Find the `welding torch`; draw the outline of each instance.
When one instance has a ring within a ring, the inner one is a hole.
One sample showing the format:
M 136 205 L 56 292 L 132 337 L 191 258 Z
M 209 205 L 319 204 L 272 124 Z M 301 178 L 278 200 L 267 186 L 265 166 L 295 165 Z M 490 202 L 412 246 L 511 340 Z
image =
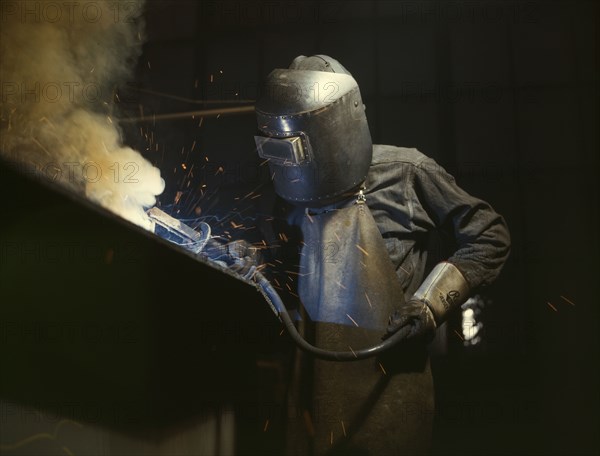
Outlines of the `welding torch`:
M 256 260 L 244 247 L 242 242 L 227 242 L 211 235 L 211 227 L 202 221 L 195 230 L 179 220 L 172 217 L 155 206 L 146 212 L 154 226 L 154 233 L 167 240 L 232 271 L 246 282 L 255 286 L 265 299 L 276 316 L 283 324 L 289 335 L 298 347 L 320 359 L 335 361 L 357 361 L 376 356 L 388 350 L 407 338 L 410 333 L 410 327 L 404 327 L 386 339 L 375 345 L 365 348 L 347 351 L 334 351 L 320 348 L 311 344 L 302 337 L 298 331 L 281 298 L 269 280 L 257 269 Z

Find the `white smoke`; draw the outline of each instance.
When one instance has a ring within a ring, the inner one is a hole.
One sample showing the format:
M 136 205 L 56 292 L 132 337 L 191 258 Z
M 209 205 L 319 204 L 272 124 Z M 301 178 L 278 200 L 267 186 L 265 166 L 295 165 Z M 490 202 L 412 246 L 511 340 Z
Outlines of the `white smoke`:
M 1 93 L 0 106 L 1 122 L 0 154 L 36 169 L 43 177 L 51 174 L 53 179 L 81 193 L 129 221 L 150 229 L 151 225 L 144 209 L 155 204 L 156 198 L 165 188 L 158 169 L 154 167 L 138 152 L 123 145 L 121 133 L 111 113 L 114 90 L 130 78 L 133 67 L 141 52 L 143 33 L 141 18 L 144 1 L 96 1 L 90 2 L 6 1 L 0 2 L 0 75 Z

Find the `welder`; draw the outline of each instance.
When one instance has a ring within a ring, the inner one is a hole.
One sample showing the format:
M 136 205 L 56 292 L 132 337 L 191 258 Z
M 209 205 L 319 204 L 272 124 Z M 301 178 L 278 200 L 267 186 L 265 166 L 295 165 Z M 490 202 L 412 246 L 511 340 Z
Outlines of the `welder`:
M 268 75 L 256 108 L 258 132 L 255 138 L 258 155 L 268 162 L 275 191 L 288 211 L 288 223 L 301 231 L 297 288 L 299 299 L 298 328 L 313 345 L 326 349 L 352 351 L 380 342 L 402 330 L 407 341 L 378 356 L 347 363 L 318 359 L 305 352 L 297 351 L 288 396 L 290 410 L 306 412 L 289 414 L 286 450 L 288 454 L 425 454 L 429 450 L 434 407 L 433 385 L 427 348 L 439 326 L 475 292 L 495 281 L 510 252 L 510 236 L 504 220 L 489 204 L 465 192 L 439 164 L 416 149 L 373 144 L 358 83 L 341 63 L 327 55 L 297 56 L 288 68 L 275 69 Z M 433 239 L 443 239 L 442 248 L 433 248 Z

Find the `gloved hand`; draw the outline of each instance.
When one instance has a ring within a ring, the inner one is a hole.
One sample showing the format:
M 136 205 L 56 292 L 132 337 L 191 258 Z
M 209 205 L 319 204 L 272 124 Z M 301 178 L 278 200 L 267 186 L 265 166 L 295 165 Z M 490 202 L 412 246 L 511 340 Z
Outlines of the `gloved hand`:
M 230 262 L 229 267 L 240 275 L 246 279 L 250 280 L 256 271 L 256 267 L 260 264 L 261 260 L 259 249 L 253 246 L 244 240 L 238 240 L 227 243 L 226 246 L 227 252 L 230 258 Z
M 262 261 L 259 249 L 253 246 L 244 240 L 240 240 L 223 243 L 214 238 L 209 240 L 201 254 L 207 257 L 211 260 L 228 268 L 240 275 L 247 280 L 251 280 L 254 275 L 256 268 Z
M 433 314 L 427 305 L 418 299 L 412 298 L 390 316 L 387 331 L 382 338 L 384 340 L 401 329 L 407 327 L 411 328 L 407 339 L 412 339 L 421 338 L 427 342 L 431 341 L 435 335 L 436 325 Z

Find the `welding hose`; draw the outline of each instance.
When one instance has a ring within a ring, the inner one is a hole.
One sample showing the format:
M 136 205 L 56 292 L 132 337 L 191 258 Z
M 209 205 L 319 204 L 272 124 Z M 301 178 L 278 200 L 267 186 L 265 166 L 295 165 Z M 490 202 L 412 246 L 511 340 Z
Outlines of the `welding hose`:
M 259 272 L 255 272 L 253 278 L 257 285 L 260 292 L 265 298 L 276 315 L 285 326 L 288 333 L 298 347 L 321 359 L 335 361 L 357 361 L 376 356 L 396 345 L 407 338 L 411 331 L 411 327 L 404 327 L 383 341 L 370 347 L 366 348 L 348 351 L 332 351 L 316 347 L 305 340 L 298 332 L 282 300 L 270 282 Z
M 243 247 L 241 252 L 234 248 L 229 244 L 223 245 L 215 239 L 210 237 L 210 226 L 204 223 L 201 230 L 203 236 L 199 242 L 192 229 L 157 208 L 152 208 L 149 212 L 149 217 L 157 223 L 191 242 L 183 248 L 193 251 L 197 255 L 204 256 L 224 267 L 229 268 L 246 280 L 253 279 L 257 287 L 269 304 L 275 314 L 285 326 L 289 335 L 300 348 L 321 359 L 336 361 L 354 361 L 373 357 L 389 349 L 407 338 L 411 331 L 411 327 L 403 327 L 389 337 L 376 345 L 362 349 L 346 351 L 334 351 L 322 349 L 314 346 L 307 342 L 298 332 L 281 298 L 269 281 L 257 269 L 255 263 L 250 256 L 244 256 Z

